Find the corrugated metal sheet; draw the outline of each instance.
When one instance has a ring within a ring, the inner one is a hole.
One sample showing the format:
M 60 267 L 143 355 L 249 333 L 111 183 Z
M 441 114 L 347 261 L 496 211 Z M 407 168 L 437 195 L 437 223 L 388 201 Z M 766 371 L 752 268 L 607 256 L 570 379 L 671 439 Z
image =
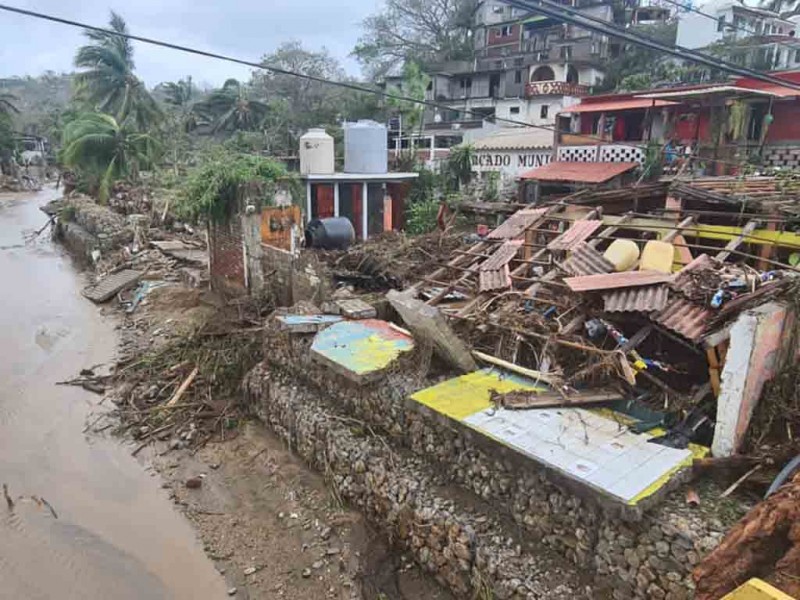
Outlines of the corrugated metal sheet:
M 645 286 L 668 283 L 672 276 L 654 271 L 632 271 L 626 272 L 584 276 L 579 277 L 565 278 L 564 281 L 573 292 L 585 292 Z
M 571 275 L 580 276 L 609 273 L 614 271 L 614 265 L 585 242 L 580 242 L 573 247 L 571 251 L 568 259 L 561 263 L 561 268 Z
M 528 227 L 532 225 L 537 221 L 547 212 L 548 208 L 541 208 L 539 209 L 524 209 L 517 212 L 510 216 L 507 220 L 494 230 L 487 235 L 488 239 L 511 239 L 520 237 Z
M 119 292 L 136 284 L 144 273 L 136 270 L 127 269 L 107 276 L 98 282 L 96 285 L 88 287 L 83 290 L 83 295 L 90 300 L 96 303 L 101 303 L 110 299 Z
M 586 240 L 604 223 L 600 220 L 581 220 L 573 223 L 569 229 L 550 242 L 547 247 L 550 251 L 568 250 L 577 244 Z
M 701 305 L 690 302 L 679 296 L 674 296 L 669 302 L 666 308 L 654 317 L 655 322 L 676 333 L 692 341 L 698 341 L 706 331 L 710 320 L 713 315 L 712 311 Z
M 514 150 L 545 149 L 553 147 L 554 137 L 554 133 L 548 129 L 524 129 L 520 130 L 507 130 L 498 132 L 475 141 L 473 145 L 474 150 Z
M 499 269 L 508 264 L 516 255 L 524 240 L 507 240 L 487 259 L 480 266 L 480 271 L 494 271 Z
M 486 292 L 507 289 L 511 287 L 512 282 L 508 265 L 504 265 L 501 269 L 479 272 L 479 291 Z
M 656 100 L 645 98 L 634 98 L 614 99 L 612 98 L 607 100 L 591 102 L 584 101 L 577 105 L 570 106 L 564 109 L 562 113 L 607 112 L 637 109 L 645 109 L 653 107 L 661 107 L 674 105 L 678 103 L 662 100 Z
M 617 290 L 603 295 L 605 312 L 644 312 L 649 313 L 663 310 L 667 306 L 669 291 L 667 285 L 658 285 L 656 286 L 646 286 L 641 288 Z
M 534 180 L 550 182 L 604 183 L 615 177 L 639 167 L 639 163 L 635 162 L 577 162 L 555 161 L 546 165 L 536 168 L 521 175 L 520 180 Z

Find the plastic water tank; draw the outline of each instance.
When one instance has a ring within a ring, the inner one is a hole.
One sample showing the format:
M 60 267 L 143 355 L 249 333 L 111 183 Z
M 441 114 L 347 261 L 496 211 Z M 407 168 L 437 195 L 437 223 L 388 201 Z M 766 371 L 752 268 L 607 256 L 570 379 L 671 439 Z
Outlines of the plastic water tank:
M 308 223 L 305 232 L 305 240 L 307 248 L 319 248 L 327 250 L 345 250 L 355 242 L 355 231 L 350 220 L 344 217 L 333 217 L 335 218 L 315 219 Z
M 315 174 L 333 174 L 335 169 L 335 163 L 334 140 L 323 128 L 314 128 L 305 133 L 300 139 L 299 158 L 300 156 L 300 171 L 302 175 Z
M 344 171 L 348 173 L 381 174 L 388 172 L 388 137 L 387 128 L 382 124 L 369 120 L 361 120 L 354 123 L 345 123 L 344 130 L 345 156 Z

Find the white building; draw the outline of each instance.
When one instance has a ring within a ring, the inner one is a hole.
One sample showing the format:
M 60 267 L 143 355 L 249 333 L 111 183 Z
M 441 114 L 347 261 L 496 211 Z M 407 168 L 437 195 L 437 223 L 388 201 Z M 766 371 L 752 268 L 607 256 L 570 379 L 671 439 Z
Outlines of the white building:
M 703 5 L 699 10 L 716 18 L 715 20 L 697 12 L 685 12 L 681 14 L 677 31 L 677 45 L 692 49 L 703 49 L 707 51 L 715 44 L 722 42 L 735 43 L 737 47 L 731 47 L 727 59 L 746 67 L 764 70 L 795 69 L 800 65 L 800 43 L 797 39 L 797 18 L 782 19 L 778 13 L 733 2 L 726 1 Z

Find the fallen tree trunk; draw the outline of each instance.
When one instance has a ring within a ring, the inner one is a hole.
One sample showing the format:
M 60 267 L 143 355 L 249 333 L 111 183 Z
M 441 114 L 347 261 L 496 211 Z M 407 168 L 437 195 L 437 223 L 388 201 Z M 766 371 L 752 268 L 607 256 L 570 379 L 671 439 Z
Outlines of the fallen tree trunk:
M 717 600 L 752 577 L 760 577 L 793 597 L 800 597 L 800 474 L 796 474 L 792 480 L 767 499 L 757 505 L 734 526 L 719 546 L 695 568 L 693 575 L 696 585 L 696 600 Z

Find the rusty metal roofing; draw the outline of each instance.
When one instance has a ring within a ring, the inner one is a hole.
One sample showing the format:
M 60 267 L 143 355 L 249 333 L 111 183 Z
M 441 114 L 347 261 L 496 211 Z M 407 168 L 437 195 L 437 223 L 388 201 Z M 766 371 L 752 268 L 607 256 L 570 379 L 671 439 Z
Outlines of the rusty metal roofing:
M 626 272 L 604 274 L 565 278 L 564 281 L 573 292 L 585 292 L 656 285 L 670 282 L 672 276 L 654 271 L 632 271 Z
M 547 182 L 603 183 L 634 169 L 640 166 L 637 162 L 577 162 L 555 161 L 546 165 L 536 168 L 521 175 L 520 180 L 535 180 Z
M 547 207 L 537 209 L 524 209 L 515 213 L 494 230 L 488 234 L 487 238 L 492 239 L 511 239 L 520 237 L 525 231 L 529 227 L 541 218 L 548 210 Z
M 606 259 L 596 250 L 584 242 L 580 242 L 571 249 L 569 257 L 560 265 L 563 270 L 572 275 L 577 276 L 584 276 L 588 275 L 609 273 L 614 271 L 614 265 Z
M 511 287 L 512 282 L 508 265 L 505 265 L 499 269 L 487 271 L 479 271 L 479 291 L 486 292 L 507 289 Z
M 559 251 L 568 250 L 577 244 L 586 240 L 604 223 L 600 220 L 580 220 L 573 223 L 569 229 L 551 241 L 547 246 L 548 250 L 555 251 Z
M 691 341 L 696 342 L 703 336 L 709 325 L 713 312 L 704 306 L 689 301 L 679 296 L 673 296 L 664 310 L 652 318 L 655 322 L 670 330 L 675 332 Z
M 604 303 L 605 312 L 652 312 L 661 311 L 667 306 L 669 291 L 667 285 L 656 285 L 630 289 L 616 290 L 603 295 Z
M 524 240 L 508 240 L 501 244 L 492 255 L 481 264 L 480 271 L 494 271 L 500 269 L 511 261 L 516 255 Z

